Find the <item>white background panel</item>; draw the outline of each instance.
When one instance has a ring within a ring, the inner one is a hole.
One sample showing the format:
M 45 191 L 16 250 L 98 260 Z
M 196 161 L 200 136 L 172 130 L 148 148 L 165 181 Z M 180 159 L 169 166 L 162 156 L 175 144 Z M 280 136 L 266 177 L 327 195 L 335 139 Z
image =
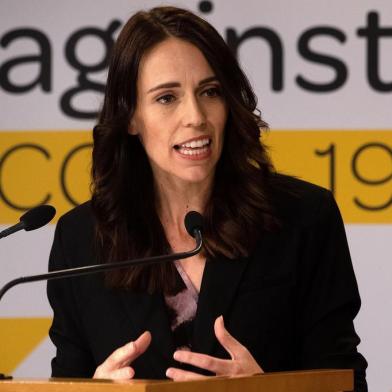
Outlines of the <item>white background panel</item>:
M 280 37 L 284 50 L 284 90 L 277 92 L 271 91 L 270 49 L 263 39 L 251 39 L 241 46 L 240 53 L 241 61 L 254 84 L 265 118 L 273 128 L 356 128 L 391 128 L 390 102 L 392 93 L 381 93 L 371 88 L 366 77 L 366 40 L 357 35 L 357 29 L 366 26 L 367 14 L 373 10 L 379 14 L 380 27 L 392 27 L 392 2 L 387 0 L 381 1 L 307 1 L 303 0 L 292 2 L 285 0 L 243 1 L 221 1 L 213 1 L 214 7 L 211 13 L 203 14 L 224 37 L 228 28 L 233 28 L 240 34 L 252 27 L 265 27 L 274 30 Z M 55 2 L 50 0 L 24 1 L 2 0 L 0 7 L 0 35 L 16 27 L 34 27 L 44 32 L 50 38 L 53 60 L 53 91 L 49 94 L 36 89 L 28 94 L 5 95 L 1 92 L 1 114 L 0 124 L 2 129 L 23 129 L 38 128 L 55 129 L 59 127 L 84 128 L 93 125 L 90 121 L 72 119 L 63 115 L 59 109 L 59 100 L 63 93 L 76 83 L 77 71 L 68 64 L 64 55 L 64 47 L 71 34 L 82 27 L 91 26 L 106 28 L 112 20 L 118 20 L 123 23 L 135 10 L 161 4 L 161 1 L 117 0 L 114 7 L 112 1 L 102 0 L 98 3 L 94 0 Z M 348 70 L 348 78 L 343 87 L 334 92 L 317 94 L 301 89 L 294 80 L 300 74 L 310 80 L 324 82 L 333 78 L 334 74 L 329 67 L 314 64 L 303 59 L 298 53 L 297 46 L 300 35 L 309 28 L 327 26 L 340 30 L 347 38 L 343 44 L 332 38 L 315 38 L 311 45 L 313 49 L 340 59 L 345 63 Z M 385 82 L 392 82 L 392 38 L 381 38 L 380 43 L 380 74 Z M 79 51 L 82 62 L 96 61 L 103 53 L 104 47 L 100 41 L 86 38 L 86 42 L 81 41 Z M 0 49 L 0 62 L 13 57 L 27 48 L 32 55 L 38 51 L 35 42 L 13 41 L 7 48 Z M 82 106 L 88 108 L 99 108 L 101 95 L 88 93 L 79 97 Z M 186 6 L 194 11 L 198 10 L 198 1 L 178 1 L 170 3 Z M 34 66 L 27 66 L 24 71 L 15 69 L 15 73 L 37 75 Z M 90 76 L 94 80 L 101 81 L 105 80 L 105 71 Z M 89 51 L 84 50 L 88 41 L 92 45 Z

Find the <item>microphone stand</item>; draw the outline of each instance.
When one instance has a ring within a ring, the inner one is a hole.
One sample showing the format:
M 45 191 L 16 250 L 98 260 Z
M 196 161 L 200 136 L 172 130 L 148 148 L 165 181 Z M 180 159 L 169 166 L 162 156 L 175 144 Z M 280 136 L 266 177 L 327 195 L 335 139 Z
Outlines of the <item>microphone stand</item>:
M 194 231 L 196 242 L 196 247 L 190 251 L 177 253 L 169 255 L 156 256 L 147 258 L 142 258 L 118 262 L 94 265 L 54 271 L 48 273 L 17 278 L 5 284 L 0 291 L 0 300 L 9 289 L 19 284 L 40 281 L 56 279 L 90 274 L 133 266 L 144 264 L 153 264 L 170 261 L 178 259 L 184 259 L 195 255 L 200 252 L 203 242 L 200 229 L 195 229 Z

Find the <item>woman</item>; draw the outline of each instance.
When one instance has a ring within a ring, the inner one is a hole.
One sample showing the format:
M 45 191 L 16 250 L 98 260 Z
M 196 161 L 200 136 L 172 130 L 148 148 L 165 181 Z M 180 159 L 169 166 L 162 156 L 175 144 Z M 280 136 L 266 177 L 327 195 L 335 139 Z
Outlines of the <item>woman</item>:
M 203 214 L 205 222 L 204 235 L 205 246 L 201 254 L 175 263 L 133 268 L 88 277 L 48 282 L 48 296 L 55 313 L 50 335 L 58 350 L 52 364 L 53 376 L 125 379 L 134 377 L 149 378 L 193 379 L 208 375 L 249 374 L 270 371 L 322 368 L 354 368 L 356 390 L 366 390 L 365 371 L 367 361 L 355 350 L 359 341 L 352 322 L 361 305 L 340 214 L 330 192 L 313 185 L 275 173 L 263 145 L 259 143 L 260 129 L 267 127 L 256 112 L 256 99 L 246 78 L 226 44 L 211 25 L 188 11 L 170 7 L 159 7 L 147 12 L 138 12 L 126 23 L 113 50 L 103 107 L 94 134 L 92 200 L 63 216 L 58 223 L 50 260 L 50 270 L 190 250 L 195 244 L 184 229 L 183 220 L 187 211 L 196 210 Z

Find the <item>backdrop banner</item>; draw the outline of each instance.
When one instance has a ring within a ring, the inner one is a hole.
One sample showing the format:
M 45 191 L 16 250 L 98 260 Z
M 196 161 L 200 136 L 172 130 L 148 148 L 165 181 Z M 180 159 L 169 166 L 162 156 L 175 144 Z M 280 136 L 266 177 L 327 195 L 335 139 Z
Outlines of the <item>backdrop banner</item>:
M 391 261 L 392 213 L 392 2 L 388 0 L 370 1 L 250 0 L 183 1 L 169 2 L 194 11 L 214 25 L 238 57 L 256 92 L 263 117 L 270 125 L 270 131 L 263 136 L 278 170 L 318 184 L 333 191 L 342 212 L 362 299 L 362 309 L 355 323 L 362 342 L 359 348 L 369 362 L 368 375 L 369 391 L 388 392 L 392 390 L 389 348 L 392 341 L 392 265 Z M 110 50 L 123 24 L 135 11 L 161 5 L 162 1 L 120 0 L 71 0 L 60 2 L 48 0 L 2 0 L 0 4 L 0 230 L 19 221 L 19 217 L 28 209 L 44 202 L 54 205 L 58 212 L 51 225 L 33 232 L 21 232 L 0 241 L 0 286 L 13 278 L 46 271 L 49 253 L 58 216 L 89 198 L 92 132 L 102 100 Z M 47 336 L 52 314 L 46 296 L 44 282 L 17 287 L 6 295 L 0 305 L 0 372 L 11 373 L 16 377 L 49 377 L 54 348 Z

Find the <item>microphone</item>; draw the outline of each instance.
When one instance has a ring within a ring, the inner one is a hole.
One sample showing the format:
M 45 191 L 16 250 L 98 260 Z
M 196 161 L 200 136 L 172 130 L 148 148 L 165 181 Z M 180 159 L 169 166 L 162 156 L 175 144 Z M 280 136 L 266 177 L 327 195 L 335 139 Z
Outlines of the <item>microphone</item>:
M 169 255 L 165 255 L 129 260 L 118 262 L 94 265 L 54 271 L 44 274 L 22 277 L 12 280 L 3 286 L 0 291 L 0 300 L 9 289 L 19 284 L 40 281 L 72 277 L 90 274 L 144 264 L 153 264 L 187 258 L 196 255 L 201 251 L 203 243 L 202 237 L 203 221 L 202 215 L 194 211 L 192 211 L 187 213 L 184 220 L 184 224 L 188 233 L 195 239 L 196 245 L 194 249 L 189 251 L 176 253 Z
M 198 231 L 202 232 L 203 226 L 203 218 L 201 214 L 195 211 L 191 211 L 186 214 L 184 221 L 184 224 L 188 234 L 194 238 L 196 237 Z
M 7 236 L 23 229 L 27 231 L 34 230 L 43 226 L 50 222 L 54 216 L 56 212 L 55 207 L 48 205 L 43 205 L 35 207 L 29 210 L 24 214 L 20 218 L 20 222 L 0 232 L 0 238 L 3 238 Z

